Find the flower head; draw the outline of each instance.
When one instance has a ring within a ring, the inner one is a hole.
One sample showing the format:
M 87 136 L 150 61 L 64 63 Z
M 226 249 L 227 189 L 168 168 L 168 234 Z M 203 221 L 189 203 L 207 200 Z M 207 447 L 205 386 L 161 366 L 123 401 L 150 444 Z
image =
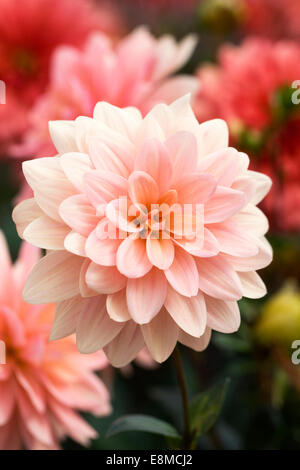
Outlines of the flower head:
M 52 155 L 55 151 L 49 136 L 48 125 L 48 120 L 71 120 L 81 115 L 92 116 L 94 107 L 98 101 L 106 101 L 120 107 L 136 106 L 144 113 L 150 110 L 153 105 L 160 102 L 169 103 L 186 93 L 197 91 L 197 80 L 193 77 L 182 75 L 171 77 L 189 58 L 195 46 L 195 38 L 190 35 L 177 44 L 173 38 L 167 35 L 157 39 L 150 34 L 146 29 L 141 27 L 135 30 L 116 45 L 110 38 L 103 34 L 92 34 L 87 41 L 83 49 L 72 47 L 62 46 L 58 48 L 53 57 L 51 68 L 51 82 L 46 92 L 37 102 L 30 116 L 30 127 L 23 143 L 14 152 L 22 156 L 27 155 L 31 156 L 38 153 L 48 156 Z
M 300 106 L 293 103 L 293 92 L 298 98 L 299 94 L 293 85 L 300 75 L 300 48 L 298 43 L 293 41 L 272 42 L 264 39 L 252 38 L 237 46 L 225 46 L 221 48 L 219 56 L 219 65 L 200 67 L 198 74 L 201 86 L 195 105 L 195 110 L 199 121 L 217 117 L 227 120 L 231 133 L 231 141 L 237 148 L 247 150 L 253 157 L 250 163 L 254 169 L 267 173 L 274 181 L 274 185 L 263 206 L 270 217 L 272 229 L 288 231 L 300 231 L 300 193 L 299 189 L 300 171 L 299 133 L 300 129 Z
M 238 330 L 240 319 L 237 302 L 242 296 L 259 297 L 265 294 L 264 284 L 255 272 L 270 263 L 272 256 L 271 249 L 264 236 L 268 226 L 266 218 L 256 205 L 270 189 L 270 178 L 248 170 L 248 156 L 228 147 L 228 130 L 224 121 L 216 120 L 199 125 L 191 109 L 188 97 L 183 97 L 170 105 L 158 104 L 144 118 L 136 108 L 118 108 L 103 102 L 96 104 L 93 118 L 79 117 L 73 122 L 54 122 L 50 124 L 52 139 L 60 155 L 25 162 L 23 168 L 25 176 L 34 193 L 34 197 L 21 203 L 15 210 L 13 216 L 21 236 L 31 243 L 50 251 L 32 270 L 24 291 L 25 300 L 33 303 L 57 302 L 57 313 L 52 332 L 52 339 L 76 331 L 78 349 L 88 354 L 102 347 L 113 365 L 122 366 L 130 362 L 146 344 L 155 361 L 162 362 L 170 355 L 178 341 L 196 350 L 203 350 L 208 343 L 211 329 L 227 333 Z M 61 329 L 61 317 L 68 326 L 67 330 Z
M 272 38 L 280 39 L 284 37 L 291 38 L 299 38 L 300 32 L 300 4 L 298 0 L 244 0 L 246 8 L 245 23 L 245 28 L 247 32 L 251 34 L 260 35 Z
M 7 136 L 1 131 L 0 136 L 2 145 L 8 147 L 13 139 L 20 139 L 27 124 L 28 112 L 34 101 L 45 88 L 49 78 L 49 64 L 53 52 L 60 44 L 71 44 L 80 47 L 91 31 L 100 30 L 115 35 L 119 22 L 117 16 L 111 11 L 103 7 L 96 8 L 93 0 L 0 0 L 0 62 L 1 78 L 6 84 L 10 96 L 7 105 L 1 107 L 1 115 L 7 114 L 5 121 L 5 128 L 8 119 L 10 125 L 6 130 Z M 15 106 L 17 119 L 20 114 L 19 109 L 25 110 L 24 116 L 16 122 L 11 118 L 12 105 L 16 102 L 19 107 Z
M 39 257 L 39 250 L 24 243 L 17 262 L 12 266 L 4 237 L 0 232 L 0 261 L 1 265 L 0 310 L 0 335 L 1 345 L 5 345 L 3 352 L 5 361 L 0 361 L 0 449 L 59 449 L 59 441 L 68 435 L 85 446 L 91 438 L 96 438 L 97 433 L 73 410 L 78 409 L 100 415 L 108 414 L 110 409 L 108 392 L 101 381 L 93 374 L 93 370 L 101 369 L 108 364 L 105 356 L 100 352 L 88 357 L 79 354 L 73 337 L 49 343 L 48 338 L 54 316 L 54 305 L 28 305 L 22 299 L 22 291 L 27 274 Z M 64 319 L 60 317 L 62 330 L 66 327 Z

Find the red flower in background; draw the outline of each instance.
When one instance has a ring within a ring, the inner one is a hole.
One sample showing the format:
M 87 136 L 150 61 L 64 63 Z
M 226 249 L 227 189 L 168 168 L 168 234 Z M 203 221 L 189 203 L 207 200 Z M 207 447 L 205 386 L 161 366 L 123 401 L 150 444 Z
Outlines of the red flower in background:
M 232 141 L 239 147 L 248 151 L 252 156 L 252 167 L 270 175 L 274 181 L 273 188 L 264 205 L 269 211 L 270 218 L 274 229 L 293 231 L 300 229 L 300 148 L 299 144 L 300 124 L 300 108 L 292 103 L 292 83 L 300 77 L 300 45 L 292 41 L 287 41 L 274 43 L 264 39 L 249 39 L 240 46 L 223 46 L 219 52 L 219 66 L 204 66 L 199 69 L 198 76 L 201 83 L 201 88 L 196 105 L 197 117 L 201 121 L 217 117 L 225 119 L 230 123 Z
M 299 0 L 244 0 L 247 8 L 246 23 L 246 31 L 255 34 L 276 38 L 288 37 L 293 38 L 300 38 L 300 4 Z
M 187 10 L 194 6 L 197 2 L 197 0 L 135 0 L 135 3 L 141 6 L 145 6 L 149 7 L 153 9 L 161 9 L 173 7 L 174 8 L 183 10 Z M 127 3 L 132 3 L 132 0 L 128 0 L 130 1 Z
M 116 35 L 119 31 L 121 22 L 111 8 L 105 5 L 97 9 L 92 0 L 1 0 L 0 5 L 0 78 L 6 83 L 7 93 L 7 104 L 0 107 L 0 150 L 5 151 L 6 144 L 12 139 L 16 138 L 26 127 L 26 113 L 27 109 L 44 89 L 47 84 L 49 63 L 53 51 L 59 44 L 72 44 L 79 47 L 91 31 L 97 29 L 103 30 L 109 34 Z

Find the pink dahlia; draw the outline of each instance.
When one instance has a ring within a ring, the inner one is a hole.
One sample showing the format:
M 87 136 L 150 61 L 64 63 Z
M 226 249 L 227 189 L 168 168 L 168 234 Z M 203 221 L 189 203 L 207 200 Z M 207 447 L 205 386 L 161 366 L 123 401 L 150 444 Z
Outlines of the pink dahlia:
M 108 11 L 106 6 L 102 13 L 101 7 L 97 8 L 92 0 L 1 0 L 0 5 L 0 77 L 6 84 L 7 90 L 18 104 L 20 109 L 24 108 L 27 112 L 36 98 L 46 87 L 49 77 L 49 65 L 51 56 L 56 47 L 62 44 L 71 44 L 80 46 L 92 30 L 103 30 L 109 33 L 116 34 L 117 25 L 119 21 L 116 16 L 115 28 L 113 24 L 113 13 Z M 9 127 L 12 131 L 7 140 L 2 140 L 2 146 L 10 144 L 11 139 L 20 138 L 27 122 L 27 114 L 13 126 L 10 119 L 10 106 L 2 105 L 0 114 L 8 113 Z M 18 132 L 16 136 L 17 123 L 19 123 Z M 0 138 L 5 136 L 1 133 Z
M 200 122 L 215 117 L 224 119 L 229 123 L 232 143 L 240 149 L 246 149 L 252 156 L 251 164 L 254 169 L 266 172 L 274 181 L 274 186 L 264 204 L 264 208 L 268 211 L 273 229 L 292 231 L 300 231 L 300 220 L 298 215 L 300 211 L 299 186 L 300 182 L 300 152 L 299 148 L 300 122 L 300 105 L 292 105 L 292 94 L 298 91 L 291 84 L 300 77 L 300 45 L 296 42 L 290 41 L 272 42 L 268 40 L 254 38 L 246 40 L 241 46 L 225 46 L 221 48 L 218 65 L 199 67 L 198 76 L 202 86 L 195 102 L 195 111 Z
M 54 316 L 54 305 L 29 305 L 24 302 L 21 295 L 25 280 L 34 263 L 38 260 L 38 249 L 23 243 L 18 260 L 13 266 L 10 261 L 8 249 L 4 237 L 0 231 L 0 261 L 2 274 L 0 292 L 0 333 L 1 345 L 5 344 L 6 363 L 0 362 L 0 449 L 58 449 L 60 440 L 68 436 L 84 445 L 98 434 L 79 415 L 74 409 L 90 412 L 97 415 L 104 415 L 110 412 L 109 395 L 101 380 L 92 371 L 103 368 L 107 363 L 105 356 L 100 352 L 88 357 L 79 354 L 73 337 L 49 343 L 48 338 Z M 60 328 L 67 334 L 65 319 L 60 316 Z
M 50 123 L 51 136 L 59 154 L 55 157 L 37 159 L 23 163 L 24 174 L 34 193 L 34 198 L 23 201 L 14 211 L 13 216 L 20 235 L 28 241 L 49 251 L 34 267 L 26 283 L 24 297 L 29 303 L 57 302 L 57 312 L 51 338 L 57 338 L 76 331 L 78 349 L 84 353 L 91 353 L 102 347 L 113 365 L 119 367 L 128 364 L 146 344 L 154 360 L 161 362 L 167 359 L 178 341 L 198 351 L 207 347 L 211 329 L 227 333 L 238 330 L 240 318 L 237 302 L 243 295 L 256 298 L 265 294 L 265 286 L 255 271 L 269 264 L 272 257 L 271 249 L 264 236 L 269 226 L 264 215 L 256 206 L 269 190 L 271 183 L 269 177 L 248 170 L 248 156 L 228 147 L 228 130 L 224 121 L 216 120 L 199 125 L 189 104 L 189 97 L 183 97 L 170 105 L 158 104 L 143 118 L 138 109 L 132 107 L 121 109 L 104 102 L 96 104 L 93 118 L 79 117 L 74 121 Z
M 153 105 L 159 102 L 169 103 L 186 93 L 196 91 L 198 81 L 193 77 L 184 75 L 170 76 L 176 71 L 188 60 L 195 46 L 195 38 L 190 35 L 177 44 L 172 36 L 164 36 L 159 39 L 154 38 L 145 28 L 139 28 L 115 45 L 112 40 L 102 34 L 94 34 L 90 36 L 83 49 L 63 46 L 58 48 L 53 58 L 51 69 L 51 80 L 47 92 L 39 99 L 30 116 L 31 126 L 25 138 L 25 144 L 18 148 L 17 153 L 21 156 L 40 153 L 46 156 L 52 155 L 55 151 L 49 136 L 48 125 L 49 120 L 71 120 L 80 115 L 92 116 L 94 106 L 100 100 L 109 102 L 120 107 L 136 106 L 144 113 L 150 110 Z

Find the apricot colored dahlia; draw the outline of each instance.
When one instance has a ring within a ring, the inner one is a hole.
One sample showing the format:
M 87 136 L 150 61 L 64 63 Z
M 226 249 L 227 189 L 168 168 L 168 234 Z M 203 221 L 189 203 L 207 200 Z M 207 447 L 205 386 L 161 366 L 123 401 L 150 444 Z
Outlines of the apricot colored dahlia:
M 93 118 L 79 117 L 73 122 L 50 122 L 51 135 L 58 152 L 56 157 L 37 159 L 23 163 L 24 174 L 34 193 L 34 198 L 23 201 L 14 211 L 13 217 L 20 235 L 29 242 L 49 251 L 34 267 L 25 286 L 24 297 L 29 303 L 57 302 L 57 311 L 51 335 L 52 339 L 76 332 L 78 349 L 85 354 L 102 348 L 113 365 L 120 367 L 130 362 L 146 344 L 155 361 L 161 362 L 167 359 L 178 341 L 196 350 L 202 350 L 207 346 L 212 329 L 226 333 L 236 331 L 241 323 L 237 301 L 244 295 L 253 298 L 265 295 L 265 286 L 255 271 L 269 265 L 273 253 L 264 235 L 268 229 L 268 221 L 256 206 L 269 190 L 271 183 L 267 176 L 248 170 L 249 159 L 246 155 L 228 147 L 228 130 L 225 121 L 213 120 L 200 125 L 194 115 L 187 96 L 168 105 L 158 104 L 143 118 L 137 108 L 118 108 L 104 102 L 96 104 Z

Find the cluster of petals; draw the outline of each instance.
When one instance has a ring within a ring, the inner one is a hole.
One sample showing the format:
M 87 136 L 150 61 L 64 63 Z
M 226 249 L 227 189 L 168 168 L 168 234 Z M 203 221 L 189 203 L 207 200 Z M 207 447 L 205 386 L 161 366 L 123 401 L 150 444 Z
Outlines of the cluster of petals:
M 199 351 L 207 347 L 212 329 L 229 334 L 239 328 L 240 316 L 237 301 L 243 296 L 255 298 L 265 295 L 265 286 L 255 271 L 269 264 L 272 257 L 271 248 L 264 236 L 268 228 L 267 219 L 256 206 L 268 192 L 271 182 L 267 176 L 248 170 L 249 158 L 228 145 L 228 128 L 223 120 L 214 120 L 199 124 L 191 108 L 189 96 L 185 96 L 168 105 L 158 104 L 143 118 L 137 108 L 118 108 L 104 102 L 96 104 L 93 118 L 79 117 L 73 122 L 50 122 L 50 133 L 59 154 L 55 157 L 36 159 L 23 163 L 25 177 L 35 196 L 20 203 L 14 210 L 13 217 L 21 237 L 33 244 L 48 250 L 47 254 L 36 264 L 28 278 L 24 291 L 24 298 L 30 303 L 57 302 L 57 309 L 51 337 L 59 338 L 76 332 L 78 349 L 85 354 L 102 348 L 113 366 L 121 367 L 133 360 L 145 345 L 158 363 L 166 360 L 178 342 Z M 163 225 L 158 229 L 160 236 L 154 237 L 147 217 L 140 217 L 140 224 L 121 209 L 120 198 L 127 200 L 129 205 L 149 207 L 153 204 L 186 205 L 192 208 L 187 219 L 187 232 L 178 233 L 175 214 L 165 229 Z M 103 227 L 108 224 L 126 237 L 103 237 Z M 168 232 L 168 237 L 161 236 L 164 229 Z
M 0 328 L 1 350 L 0 375 L 0 450 L 35 449 L 59 449 L 60 442 L 68 436 L 86 446 L 90 439 L 97 437 L 97 432 L 74 410 L 80 410 L 98 415 L 107 415 L 110 411 L 109 394 L 103 383 L 93 372 L 107 366 L 107 359 L 101 351 L 90 356 L 83 356 L 77 350 L 74 337 L 66 338 L 60 341 L 49 342 L 48 338 L 54 317 L 55 305 L 28 305 L 21 298 L 25 280 L 32 267 L 39 257 L 39 250 L 24 242 L 16 263 L 12 265 L 4 236 L 0 232 L 0 257 L 1 275 L 0 298 Z
M 9 96 L 7 96 L 6 105 L 0 107 L 0 121 L 1 125 L 0 138 L 1 152 L 8 151 L 11 144 L 19 140 L 28 126 L 28 112 L 36 98 L 44 91 L 49 79 L 49 64 L 54 50 L 61 44 L 81 46 L 91 32 L 98 30 L 114 36 L 120 32 L 122 25 L 117 13 L 111 7 L 96 5 L 95 0 L 0 0 L 0 61 L 1 79 L 5 82 Z M 14 111 L 16 119 L 12 117 Z
M 300 107 L 295 105 L 283 122 L 274 125 L 274 119 L 276 112 L 277 95 L 290 88 L 300 75 L 300 45 L 294 41 L 283 41 L 273 42 L 266 39 L 253 38 L 247 40 L 239 46 L 226 45 L 220 49 L 218 65 L 206 65 L 199 68 L 198 75 L 201 87 L 194 105 L 195 111 L 200 122 L 215 117 L 225 119 L 228 123 L 231 130 L 231 139 L 235 146 L 239 146 L 241 134 L 248 131 L 254 135 L 270 135 L 266 142 L 252 160 L 251 164 L 254 169 L 267 173 L 274 182 L 274 187 L 266 199 L 263 206 L 269 216 L 272 228 L 287 231 L 299 231 L 300 225 L 300 194 L 299 187 L 300 175 L 299 166 L 300 158 L 299 143 L 300 121 Z M 299 93 L 295 87 L 295 98 L 299 97 Z M 278 155 L 274 159 L 274 152 Z
M 245 28 L 248 33 L 267 37 L 275 39 L 290 38 L 298 39 L 300 36 L 300 4 L 298 0 L 244 0 L 246 8 L 245 23 Z
M 39 154 L 50 157 L 55 151 L 48 133 L 48 120 L 71 120 L 81 115 L 86 116 L 92 116 L 93 110 L 98 101 L 106 101 L 119 107 L 136 106 L 144 113 L 148 112 L 154 104 L 161 102 L 169 103 L 187 93 L 195 92 L 197 88 L 197 78 L 185 75 L 170 76 L 185 64 L 190 57 L 194 49 L 196 41 L 195 37 L 191 35 L 178 42 L 169 34 L 157 39 L 153 36 L 144 27 L 140 27 L 116 43 L 107 35 L 100 33 L 92 33 L 82 48 L 64 46 L 58 47 L 54 54 L 51 65 L 51 73 L 50 82 L 47 90 L 39 99 L 30 114 L 30 125 L 22 144 L 13 149 L 14 154 L 21 156 L 31 156 Z

